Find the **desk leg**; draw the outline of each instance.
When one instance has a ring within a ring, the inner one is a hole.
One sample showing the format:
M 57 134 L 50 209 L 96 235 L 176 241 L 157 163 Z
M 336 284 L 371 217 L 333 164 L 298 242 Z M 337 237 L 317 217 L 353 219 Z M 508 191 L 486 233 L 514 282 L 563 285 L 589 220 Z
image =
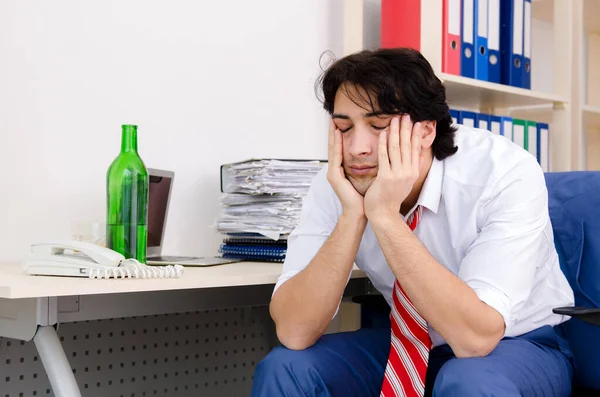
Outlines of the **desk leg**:
M 55 396 L 58 397 L 82 397 L 71 368 L 56 332 L 52 325 L 39 327 L 33 340 L 35 344 L 48 377 Z

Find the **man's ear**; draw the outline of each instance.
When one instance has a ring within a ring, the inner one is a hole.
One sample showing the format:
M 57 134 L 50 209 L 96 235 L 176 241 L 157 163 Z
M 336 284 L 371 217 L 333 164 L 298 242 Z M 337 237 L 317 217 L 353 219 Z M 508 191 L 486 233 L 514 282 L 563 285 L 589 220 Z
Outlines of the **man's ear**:
M 421 141 L 422 148 L 425 149 L 430 148 L 436 136 L 436 129 L 437 123 L 434 119 L 433 121 L 421 121 L 423 134 Z

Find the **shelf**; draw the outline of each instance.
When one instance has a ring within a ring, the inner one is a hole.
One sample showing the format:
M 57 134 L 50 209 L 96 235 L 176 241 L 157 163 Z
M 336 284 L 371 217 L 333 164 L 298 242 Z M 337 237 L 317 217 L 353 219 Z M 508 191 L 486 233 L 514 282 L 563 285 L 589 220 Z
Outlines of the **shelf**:
M 438 76 L 442 81 L 446 88 L 447 100 L 450 105 L 454 107 L 479 108 L 502 108 L 541 105 L 546 105 L 565 104 L 569 102 L 568 98 L 557 95 L 544 93 L 500 84 L 487 82 L 455 75 L 440 73 Z
M 600 106 L 585 105 L 582 109 L 583 121 L 583 125 L 589 128 L 591 127 L 600 129 Z
M 516 118 L 527 120 L 531 120 L 539 123 L 543 123 L 552 124 L 553 120 L 553 111 L 552 105 L 539 105 L 535 106 L 510 108 L 506 109 L 507 115 Z

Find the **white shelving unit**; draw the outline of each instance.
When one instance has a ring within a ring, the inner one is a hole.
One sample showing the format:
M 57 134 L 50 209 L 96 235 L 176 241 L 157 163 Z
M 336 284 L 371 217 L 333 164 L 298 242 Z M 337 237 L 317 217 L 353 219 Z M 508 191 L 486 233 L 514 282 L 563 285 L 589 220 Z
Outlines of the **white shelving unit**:
M 420 51 L 428 60 L 446 87 L 448 101 L 451 107 L 467 109 L 498 115 L 508 115 L 550 124 L 550 171 L 558 171 L 591 168 L 588 159 L 597 156 L 592 142 L 596 137 L 600 149 L 600 132 L 591 135 L 585 131 L 595 131 L 595 126 L 600 127 L 600 0 L 532 0 L 532 89 L 528 90 L 442 73 L 442 0 L 420 0 L 421 14 L 421 24 Z M 345 38 L 352 37 L 362 38 L 361 42 L 346 43 L 345 49 L 357 50 L 365 42 L 373 44 L 376 40 L 368 38 L 379 36 L 380 26 L 378 21 L 373 21 L 374 7 L 380 7 L 381 0 L 345 0 L 347 12 L 352 14 L 354 18 L 345 18 Z M 362 13 L 356 11 L 358 1 L 368 8 L 370 18 L 362 20 Z M 592 101 L 584 101 L 584 95 L 591 92 L 588 83 L 592 79 L 597 86 L 592 95 Z M 584 42 L 596 47 L 592 56 L 586 58 L 584 52 Z M 586 60 L 596 66 L 587 66 L 587 77 L 585 71 Z M 354 29 L 365 29 L 358 36 Z
M 553 44 L 557 51 L 566 50 L 562 60 L 570 63 L 571 69 L 569 74 L 554 74 L 554 78 L 563 80 L 570 83 L 570 97 L 571 119 L 570 127 L 565 134 L 571 135 L 571 169 L 576 170 L 594 169 L 600 171 L 600 93 L 600 0 L 533 0 L 533 17 L 545 22 L 554 24 L 556 20 L 566 26 L 571 25 L 563 34 L 570 39 L 561 45 Z M 557 13 L 557 8 L 562 8 L 569 13 Z M 555 32 L 555 39 L 562 30 L 558 28 Z
M 471 107 L 491 109 L 527 106 L 543 106 L 549 107 L 556 103 L 560 103 L 565 104 L 569 102 L 569 98 L 564 96 L 519 88 L 448 74 L 439 72 L 438 76 L 445 85 L 448 100 L 453 106 L 470 108 Z
M 578 46 L 582 48 L 581 55 L 579 59 L 581 64 L 579 83 L 581 90 L 578 94 L 581 102 L 581 115 L 577 121 L 581 124 L 581 165 L 587 169 L 594 170 L 600 170 L 600 0 L 583 0 L 582 9 L 582 27 L 578 41 Z
M 600 106 L 584 105 L 582 110 L 583 116 L 583 124 L 588 128 L 598 128 L 600 125 Z

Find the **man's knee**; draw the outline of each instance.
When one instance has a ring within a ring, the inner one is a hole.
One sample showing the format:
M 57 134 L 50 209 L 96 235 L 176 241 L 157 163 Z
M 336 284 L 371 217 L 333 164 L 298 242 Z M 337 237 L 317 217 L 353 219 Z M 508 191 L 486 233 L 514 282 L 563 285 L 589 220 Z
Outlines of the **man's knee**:
M 520 396 L 519 388 L 512 381 L 502 374 L 495 373 L 491 367 L 477 358 L 454 358 L 445 363 L 440 370 L 436 377 L 433 389 L 433 397 L 505 397 Z
M 312 348 L 308 348 L 304 350 L 292 350 L 282 346 L 278 346 L 273 349 L 263 360 L 259 362 L 256 368 L 257 372 L 265 371 L 270 374 L 281 371 L 286 373 L 292 370 L 298 370 L 308 368 L 314 364 Z
M 302 350 L 292 350 L 282 346 L 275 347 L 257 366 L 256 371 L 258 373 L 268 372 L 270 374 L 277 374 L 281 372 L 283 376 L 288 376 L 292 373 L 302 376 L 310 372 L 314 373 L 316 368 L 326 368 L 324 362 L 331 358 L 326 354 L 332 350 L 341 350 L 348 341 L 346 338 L 350 336 L 358 337 L 358 333 L 353 332 L 349 333 L 327 334 L 320 337 L 318 341 L 312 346 Z
M 284 390 L 295 391 L 299 394 L 315 387 L 319 372 L 316 369 L 319 361 L 314 346 L 303 350 L 291 350 L 280 346 L 275 348 L 261 361 L 256 365 L 254 376 L 254 387 L 257 395 L 262 395 L 258 390 Z

